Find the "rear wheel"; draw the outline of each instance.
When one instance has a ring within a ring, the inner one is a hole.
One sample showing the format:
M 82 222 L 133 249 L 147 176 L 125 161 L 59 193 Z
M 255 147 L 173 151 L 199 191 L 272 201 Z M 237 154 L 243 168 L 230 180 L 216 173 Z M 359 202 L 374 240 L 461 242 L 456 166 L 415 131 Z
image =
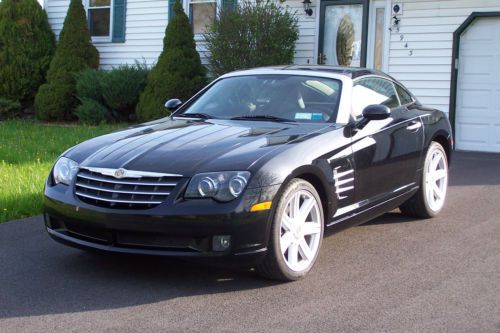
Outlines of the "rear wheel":
M 324 217 L 320 198 L 314 187 L 306 181 L 301 179 L 293 179 L 288 184 L 278 201 L 273 221 L 267 256 L 262 263 L 257 266 L 256 270 L 265 277 L 276 280 L 287 281 L 293 281 L 301 278 L 307 274 L 313 266 L 318 256 L 322 241 L 324 226 Z
M 403 214 L 414 217 L 427 218 L 436 216 L 443 208 L 445 201 L 448 183 L 448 165 L 446 153 L 443 147 L 438 142 L 432 142 L 427 152 L 425 160 L 424 167 L 422 171 L 421 184 L 419 191 L 411 198 L 399 207 Z

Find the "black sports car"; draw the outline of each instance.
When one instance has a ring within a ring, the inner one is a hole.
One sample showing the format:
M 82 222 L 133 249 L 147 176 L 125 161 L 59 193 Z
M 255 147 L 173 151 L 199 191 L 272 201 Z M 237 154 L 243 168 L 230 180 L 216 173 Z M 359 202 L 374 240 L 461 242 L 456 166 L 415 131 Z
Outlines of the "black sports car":
M 362 223 L 397 207 L 405 214 L 423 218 L 433 217 L 441 211 L 445 201 L 448 176 L 448 163 L 453 146 L 450 125 L 445 113 L 421 105 L 411 93 L 389 75 L 367 69 L 318 66 L 289 66 L 257 69 L 230 73 L 217 79 L 185 103 L 170 99 L 165 105 L 173 114 L 168 117 L 89 140 L 66 151 L 54 165 L 45 187 L 45 222 L 49 234 L 56 240 L 76 247 L 106 251 L 171 256 L 200 257 L 242 265 L 253 265 L 263 276 L 280 280 L 294 280 L 302 277 L 313 267 L 318 255 L 325 227 L 340 229 Z

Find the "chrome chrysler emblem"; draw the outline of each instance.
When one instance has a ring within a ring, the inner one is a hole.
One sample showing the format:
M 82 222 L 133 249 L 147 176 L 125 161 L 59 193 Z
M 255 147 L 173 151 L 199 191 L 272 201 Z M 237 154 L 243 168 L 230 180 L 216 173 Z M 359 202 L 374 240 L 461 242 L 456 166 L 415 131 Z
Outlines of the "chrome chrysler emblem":
M 121 178 L 125 177 L 126 171 L 125 169 L 121 168 L 117 169 L 114 173 L 114 177 L 117 178 Z

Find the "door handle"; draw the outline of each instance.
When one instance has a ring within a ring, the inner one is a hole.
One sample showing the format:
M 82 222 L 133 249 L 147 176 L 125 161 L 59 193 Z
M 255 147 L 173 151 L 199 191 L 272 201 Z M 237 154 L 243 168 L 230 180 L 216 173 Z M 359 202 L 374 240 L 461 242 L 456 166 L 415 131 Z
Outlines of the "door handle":
M 413 121 L 405 128 L 409 131 L 415 132 L 419 130 L 422 126 L 422 123 L 419 121 Z
M 326 63 L 326 59 L 327 59 L 325 54 L 320 52 L 318 55 L 318 65 L 324 65 Z

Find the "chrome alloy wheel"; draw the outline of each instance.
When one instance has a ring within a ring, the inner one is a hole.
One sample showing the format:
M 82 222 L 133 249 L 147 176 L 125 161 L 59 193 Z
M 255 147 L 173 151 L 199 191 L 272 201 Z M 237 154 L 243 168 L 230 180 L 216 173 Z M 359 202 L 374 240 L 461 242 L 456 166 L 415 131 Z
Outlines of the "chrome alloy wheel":
M 446 159 L 446 157 L 441 149 L 433 149 L 430 153 L 430 159 L 425 170 L 425 194 L 427 203 L 430 209 L 436 212 L 440 210 L 443 207 L 445 200 L 448 182 L 448 169 Z
M 304 190 L 299 190 L 291 197 L 285 206 L 285 210 L 282 215 L 281 222 L 281 226 L 280 247 L 283 258 L 287 266 L 294 271 L 299 272 L 309 268 L 314 261 L 321 241 L 321 223 L 322 223 L 319 204 L 311 192 Z

